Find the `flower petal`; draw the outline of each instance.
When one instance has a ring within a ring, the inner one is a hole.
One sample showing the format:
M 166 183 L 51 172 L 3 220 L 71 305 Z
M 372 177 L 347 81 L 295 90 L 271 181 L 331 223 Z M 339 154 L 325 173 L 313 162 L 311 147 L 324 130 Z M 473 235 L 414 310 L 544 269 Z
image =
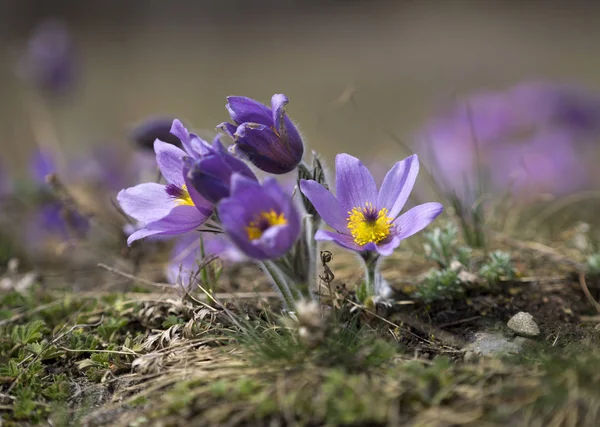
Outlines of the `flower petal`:
M 170 133 L 178 138 L 181 142 L 182 146 L 187 147 L 189 144 L 189 132 L 185 127 L 179 119 L 174 119 L 170 131 Z
M 285 95 L 281 94 L 274 94 L 271 100 L 272 115 L 274 126 L 277 131 L 280 135 L 285 132 L 284 122 L 285 112 L 285 106 L 289 103 L 289 99 Z
M 315 235 L 315 239 L 318 241 L 332 241 L 345 248 L 355 251 L 362 251 L 363 247 L 355 243 L 352 236 L 335 232 L 324 230 L 318 230 Z
M 307 197 L 323 220 L 331 227 L 337 231 L 343 233 L 348 231 L 346 216 L 345 212 L 335 196 L 331 192 L 327 190 L 320 184 L 313 180 L 300 180 L 300 188 L 303 194 Z
M 364 166 L 360 160 L 348 154 L 343 153 L 336 156 L 336 191 L 337 199 L 343 207 L 344 211 L 348 212 L 357 207 L 364 207 L 366 203 L 376 204 L 378 195 L 375 181 L 368 169 Z
M 227 97 L 228 102 L 226 106 L 232 120 L 238 124 L 249 122 L 259 123 L 270 127 L 273 126 L 272 112 L 267 106 L 250 98 L 237 96 Z
M 227 122 L 223 122 L 216 127 L 221 130 L 233 139 L 234 137 L 234 133 L 236 132 L 237 126 Z
M 248 238 L 247 232 L 245 228 L 252 218 L 245 205 L 234 199 L 230 198 L 222 200 L 218 208 L 220 220 L 228 236 L 232 241 L 240 250 L 251 258 L 260 259 L 267 259 L 266 255 L 260 246 L 254 245 Z
M 298 148 L 298 144 L 291 145 L 290 141 L 286 142 L 281 139 L 272 128 L 261 124 L 253 123 L 245 123 L 238 127 L 235 134 L 236 144 L 236 150 L 242 151 L 246 158 L 257 167 L 266 172 L 274 174 L 283 174 L 292 171 L 298 164 L 302 158 L 303 150 L 302 143 Z
M 419 170 L 419 161 L 417 155 L 413 154 L 407 158 L 396 163 L 386 175 L 378 195 L 377 206 L 378 209 L 387 208 L 389 211 L 388 215 L 392 218 L 396 218 L 404 206 L 414 186 Z
M 192 181 L 188 164 L 185 164 L 183 170 L 185 184 L 189 195 L 193 202 L 196 209 L 203 215 L 208 219 L 212 214 L 214 209 L 213 203 L 203 196 L 195 187 Z
M 145 228 L 137 231 L 128 237 L 128 245 L 135 241 L 145 237 L 154 236 L 167 236 L 183 234 L 195 229 L 205 222 L 207 217 L 199 212 L 194 206 L 176 206 L 164 217 L 156 221 L 147 224 Z
M 443 212 L 443 207 L 440 203 L 434 202 L 429 202 L 414 207 L 403 214 L 396 219 L 393 224 L 398 229 L 396 236 L 401 240 L 405 239 L 415 234 L 423 229 L 428 225 L 439 215 Z
M 167 215 L 176 205 L 174 199 L 167 194 L 165 190 L 165 186 L 157 183 L 145 183 L 119 191 L 117 198 L 118 202 L 125 213 L 135 219 L 146 224 L 157 220 Z
M 177 185 L 178 187 L 182 187 L 184 183 L 183 172 L 182 174 L 183 162 L 183 157 L 187 156 L 183 150 L 171 144 L 158 140 L 154 141 L 154 148 L 156 155 L 156 160 L 160 170 L 165 179 L 168 183 Z
M 392 255 L 393 251 L 400 245 L 401 239 L 397 236 L 393 236 L 390 240 L 384 243 L 376 245 L 376 252 L 383 256 L 388 256 Z

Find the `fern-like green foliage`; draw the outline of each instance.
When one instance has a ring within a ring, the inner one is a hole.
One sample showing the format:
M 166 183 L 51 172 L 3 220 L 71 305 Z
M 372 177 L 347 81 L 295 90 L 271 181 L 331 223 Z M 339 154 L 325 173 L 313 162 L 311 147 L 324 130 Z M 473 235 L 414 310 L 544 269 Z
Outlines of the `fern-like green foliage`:
M 490 254 L 487 262 L 483 265 L 481 267 L 479 271 L 479 275 L 491 284 L 498 283 L 500 280 L 505 279 L 509 280 L 515 277 L 516 270 L 513 265 L 510 254 L 506 252 L 498 250 Z

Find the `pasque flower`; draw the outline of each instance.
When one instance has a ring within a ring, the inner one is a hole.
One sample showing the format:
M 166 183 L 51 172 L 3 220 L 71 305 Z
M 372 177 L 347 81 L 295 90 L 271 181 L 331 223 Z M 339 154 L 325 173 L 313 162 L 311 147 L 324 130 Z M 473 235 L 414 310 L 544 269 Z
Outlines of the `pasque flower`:
M 279 174 L 290 172 L 299 164 L 302 159 L 304 149 L 301 137 L 296 127 L 287 116 L 285 108 L 289 101 L 284 94 L 276 94 L 272 96 L 270 108 L 250 98 L 235 96 L 228 97 L 227 107 L 233 123 L 223 123 L 218 126 L 234 139 L 235 143 L 230 149 L 239 156 L 247 159 L 260 169 L 268 173 Z
M 223 227 L 228 236 L 238 248 L 250 258 L 261 260 L 277 259 L 285 254 L 297 240 L 301 229 L 300 216 L 290 196 L 286 194 L 274 178 L 268 178 L 262 186 L 254 180 L 237 173 L 231 178 L 231 196 L 219 202 L 218 213 Z
M 248 165 L 241 160 L 231 155 L 223 146 L 220 141 L 219 136 L 217 136 L 212 145 L 211 150 L 199 159 L 186 159 L 189 169 L 188 178 L 192 186 L 203 196 L 208 200 L 215 204 L 224 198 L 229 197 L 230 193 L 230 185 L 231 177 L 234 173 L 238 173 L 253 181 L 257 181 L 256 177 Z
M 144 223 L 145 227 L 138 230 L 129 236 L 128 245 L 137 240 L 148 236 L 175 235 L 182 234 L 195 229 L 202 224 L 212 215 L 213 205 L 198 193 L 190 183 L 188 177 L 189 168 L 184 161 L 185 156 L 198 160 L 202 155 L 210 152 L 210 145 L 193 134 L 189 133 L 178 120 L 174 120 L 171 132 L 180 139 L 185 151 L 171 144 L 156 140 L 154 146 L 158 166 L 167 183 L 165 186 L 157 183 L 145 183 L 120 191 L 117 197 L 119 203 L 124 212 L 138 221 Z
M 374 178 L 360 160 L 347 154 L 338 154 L 336 158 L 336 196 L 315 181 L 303 179 L 300 183 L 301 192 L 308 198 L 322 218 L 334 231 L 319 230 L 315 236 L 316 240 L 333 241 L 343 247 L 360 252 L 366 251 L 386 256 L 391 254 L 402 240 L 420 231 L 432 222 L 443 210 L 442 204 L 433 202 L 419 205 L 400 215 L 414 185 L 419 171 L 419 163 L 417 155 L 413 155 L 395 164 L 385 177 L 381 187 L 378 191 Z

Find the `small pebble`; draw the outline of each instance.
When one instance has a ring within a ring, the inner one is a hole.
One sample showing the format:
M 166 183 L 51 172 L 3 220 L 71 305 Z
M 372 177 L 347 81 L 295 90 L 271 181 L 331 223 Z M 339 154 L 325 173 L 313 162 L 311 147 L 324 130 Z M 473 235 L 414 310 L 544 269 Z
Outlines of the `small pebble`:
M 515 315 L 508 321 L 507 326 L 518 335 L 525 337 L 535 337 L 541 334 L 538 326 L 533 319 L 533 317 L 531 314 L 524 312 L 520 312 Z

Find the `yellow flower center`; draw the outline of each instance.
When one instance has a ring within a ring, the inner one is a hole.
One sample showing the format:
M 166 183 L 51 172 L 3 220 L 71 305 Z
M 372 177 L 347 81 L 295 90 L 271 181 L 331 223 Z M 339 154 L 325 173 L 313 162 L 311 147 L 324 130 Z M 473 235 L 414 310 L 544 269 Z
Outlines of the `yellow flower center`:
M 267 229 L 273 226 L 282 225 L 287 224 L 287 220 L 283 213 L 278 213 L 273 210 L 266 212 L 262 212 L 258 215 L 255 218 L 252 222 L 250 222 L 246 228 L 249 240 L 255 240 L 260 238 Z
M 187 191 L 187 186 L 184 184 L 181 189 L 181 191 L 176 200 L 176 201 L 179 205 L 190 206 L 195 206 L 194 203 L 191 198 L 188 189 Z
M 378 211 L 371 203 L 366 203 L 364 207 L 356 207 L 351 210 L 347 219 L 348 223 L 348 227 L 354 239 L 354 242 L 362 246 L 368 243 L 378 243 L 389 236 L 391 232 L 393 218 L 388 216 L 388 210 L 384 208 Z

